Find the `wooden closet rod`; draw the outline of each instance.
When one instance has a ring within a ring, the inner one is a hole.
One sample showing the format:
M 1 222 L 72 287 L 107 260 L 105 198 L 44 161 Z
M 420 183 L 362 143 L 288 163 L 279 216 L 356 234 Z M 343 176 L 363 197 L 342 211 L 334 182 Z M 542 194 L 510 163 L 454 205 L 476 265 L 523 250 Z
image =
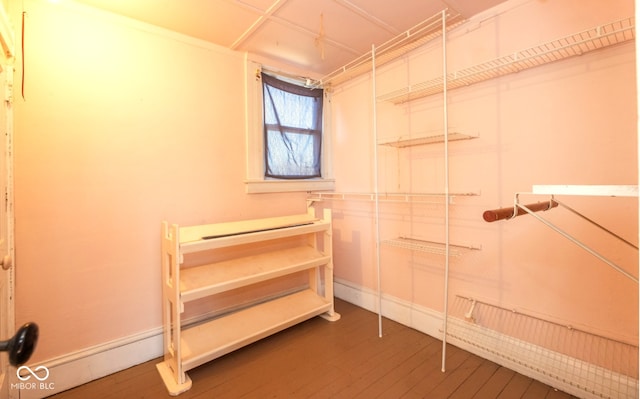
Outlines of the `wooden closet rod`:
M 487 222 L 494 222 L 500 220 L 509 219 L 528 213 L 517 204 L 513 207 L 503 208 L 485 211 L 483 214 L 483 219 Z M 553 199 L 547 202 L 540 202 L 523 206 L 534 212 L 542 211 L 546 211 L 558 206 L 558 203 Z

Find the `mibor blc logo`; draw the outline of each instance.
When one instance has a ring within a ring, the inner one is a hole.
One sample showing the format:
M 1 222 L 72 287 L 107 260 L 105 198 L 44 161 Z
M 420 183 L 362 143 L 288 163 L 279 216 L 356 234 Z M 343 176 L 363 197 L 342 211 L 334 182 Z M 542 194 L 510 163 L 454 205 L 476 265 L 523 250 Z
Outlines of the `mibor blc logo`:
M 48 368 L 44 366 L 40 366 L 33 368 L 33 369 L 27 366 L 21 366 L 16 371 L 16 375 L 20 382 L 10 384 L 11 389 L 26 390 L 38 389 L 43 390 L 54 390 L 54 383 L 48 381 L 50 374 Z

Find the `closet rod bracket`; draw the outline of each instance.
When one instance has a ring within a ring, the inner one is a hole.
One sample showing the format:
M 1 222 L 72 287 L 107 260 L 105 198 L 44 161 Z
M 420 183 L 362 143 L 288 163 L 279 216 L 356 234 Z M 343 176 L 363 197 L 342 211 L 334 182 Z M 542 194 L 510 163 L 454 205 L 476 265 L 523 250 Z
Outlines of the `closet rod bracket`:
M 638 283 L 638 278 L 628 272 L 604 256 L 573 236 L 549 221 L 537 214 L 526 205 L 517 204 L 518 207 L 537 219 L 548 227 L 560 234 L 569 240 L 611 267 L 615 270 L 636 283 Z M 558 202 L 554 201 L 557 207 Z

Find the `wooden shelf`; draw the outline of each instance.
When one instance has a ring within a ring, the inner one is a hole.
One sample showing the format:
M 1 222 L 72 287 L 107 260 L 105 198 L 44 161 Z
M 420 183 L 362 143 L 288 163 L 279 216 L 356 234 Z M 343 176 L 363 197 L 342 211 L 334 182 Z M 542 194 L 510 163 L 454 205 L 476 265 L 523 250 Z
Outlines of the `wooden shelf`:
M 310 214 L 300 214 L 288 216 L 267 218 L 245 221 L 236 221 L 232 222 L 180 227 L 180 244 L 190 243 L 189 242 L 202 240 L 204 236 L 213 238 L 237 235 L 253 232 L 262 231 L 276 228 L 280 228 L 310 223 L 319 220 Z
M 230 315 L 182 330 L 182 361 L 185 371 L 189 370 L 270 335 L 303 321 L 331 310 L 333 304 L 323 299 L 311 290 L 305 290 L 241 310 Z
M 183 254 L 201 251 L 257 242 L 318 232 L 327 229 L 328 222 L 305 215 L 298 215 L 290 217 L 260 219 L 247 223 L 246 221 L 187 227 L 180 228 L 180 249 Z
M 191 389 L 192 383 L 186 371 L 295 324 L 319 315 L 330 321 L 337 321 L 341 316 L 334 311 L 331 210 L 324 210 L 322 219 L 315 218 L 315 210 L 309 209 L 307 214 L 245 221 L 185 227 L 162 222 L 161 261 L 163 284 L 164 359 L 156 367 L 169 393 L 174 396 Z M 233 309 L 221 316 L 192 326 L 183 326 L 183 314 L 186 302 L 211 296 L 228 290 L 245 289 L 238 294 L 251 296 L 254 284 L 305 271 L 308 280 L 307 289 L 290 294 L 284 294 L 281 290 L 265 295 L 249 304 L 238 301 Z M 278 245 L 258 245 L 250 256 L 237 248 L 233 258 L 204 264 L 207 256 L 214 257 L 216 252 L 202 253 L 198 265 L 183 268 L 184 254 L 275 240 Z M 290 241 L 288 237 L 299 237 Z
M 380 145 L 389 146 L 399 148 L 403 148 L 415 146 L 442 143 L 445 141 L 445 134 L 439 134 L 437 135 L 427 135 L 415 137 L 407 137 L 409 138 L 399 137 L 394 140 L 383 141 L 378 143 Z M 477 138 L 477 136 L 456 132 L 449 132 L 446 138 L 449 141 L 454 141 L 467 140 Z
M 180 280 L 181 299 L 185 302 L 267 280 L 279 277 L 300 271 L 325 265 L 331 261 L 331 257 L 323 254 L 311 246 L 302 246 L 263 253 L 258 255 L 243 257 L 217 263 L 186 268 L 181 271 Z
M 513 73 L 580 55 L 603 48 L 633 40 L 635 36 L 635 19 L 631 17 L 598 26 L 554 40 L 482 63 L 447 74 L 446 79 L 447 89 L 451 90 Z M 442 93 L 445 80 L 443 76 L 413 85 L 379 96 L 378 100 L 399 104 L 432 95 Z
M 398 238 L 383 240 L 382 243 L 387 245 L 416 251 L 441 255 L 446 255 L 446 244 L 444 243 L 423 240 L 404 237 L 398 237 Z M 449 247 L 449 256 L 458 257 L 472 250 L 479 250 L 481 247 L 456 245 L 450 244 Z

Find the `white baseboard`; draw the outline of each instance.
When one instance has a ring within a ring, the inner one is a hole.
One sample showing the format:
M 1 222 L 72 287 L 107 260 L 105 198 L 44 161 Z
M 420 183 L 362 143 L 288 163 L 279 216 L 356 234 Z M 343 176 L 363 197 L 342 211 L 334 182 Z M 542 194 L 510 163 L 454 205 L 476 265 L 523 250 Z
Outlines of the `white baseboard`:
M 584 399 L 600 399 L 604 398 L 627 399 L 638 399 L 638 380 L 602 368 L 582 361 L 482 327 L 478 325 L 450 317 L 447 324 L 447 342 L 460 348 L 565 392 Z M 388 295 L 383 295 L 380 301 L 376 292 L 341 280 L 335 280 L 334 293 L 336 297 L 376 313 L 381 306 L 383 316 L 436 338 L 442 341 L 443 314 L 434 310 L 416 305 Z
M 427 334 L 441 340 L 442 338 L 442 314 L 426 307 L 422 307 L 400 299 L 383 294 L 381 302 L 378 298 L 377 293 L 372 290 L 354 285 L 340 279 L 334 279 L 334 295 L 338 298 L 375 313 L 377 313 L 380 305 L 382 306 L 382 316 Z M 382 328 L 384 333 L 384 322 Z
M 163 352 L 163 337 L 161 327 L 148 332 L 131 336 L 87 349 L 72 353 L 36 364 L 29 364 L 28 367 L 36 373 L 42 381 L 29 374 L 28 370 L 22 370 L 21 374 L 26 381 L 21 381 L 15 375 L 10 385 L 10 393 L 12 398 L 29 399 L 40 399 L 78 386 L 94 380 L 162 356 Z M 45 367 L 48 371 L 48 377 L 44 371 L 41 367 Z M 20 387 L 19 396 L 15 395 Z

